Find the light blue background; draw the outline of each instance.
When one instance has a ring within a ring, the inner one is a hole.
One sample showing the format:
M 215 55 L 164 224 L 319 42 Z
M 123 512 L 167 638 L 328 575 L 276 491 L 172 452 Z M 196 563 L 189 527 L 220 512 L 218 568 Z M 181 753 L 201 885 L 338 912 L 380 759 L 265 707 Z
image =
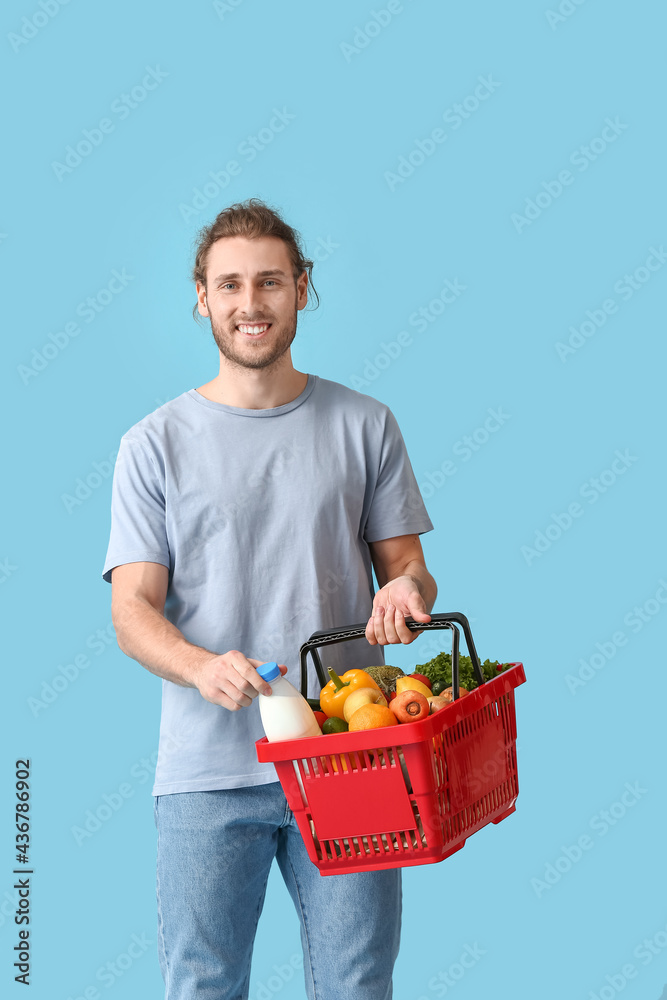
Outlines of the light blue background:
M 163 995 L 156 953 L 151 765 L 160 712 L 160 681 L 94 634 L 110 625 L 110 589 L 100 577 L 109 531 L 110 460 L 124 431 L 156 406 L 217 374 L 217 355 L 210 333 L 192 323 L 191 247 L 196 231 L 228 203 L 257 195 L 280 209 L 314 252 L 328 241 L 313 274 L 322 308 L 302 317 L 292 353 L 296 368 L 355 386 L 388 404 L 398 418 L 436 530 L 423 538 L 426 561 L 440 588 L 435 610 L 468 613 L 481 657 L 523 660 L 529 681 L 517 691 L 520 796 L 514 816 L 481 832 L 444 864 L 405 870 L 404 937 L 395 975 L 395 997 L 410 1000 L 446 995 L 432 981 L 475 942 L 485 953 L 446 994 L 460 999 L 511 995 L 526 1000 L 623 996 L 658 1000 L 667 981 L 664 825 L 665 605 L 650 602 L 667 573 L 664 539 L 664 265 L 625 302 L 614 286 L 667 240 L 664 193 L 664 9 L 658 3 L 587 0 L 550 25 L 556 2 L 472 3 L 405 2 L 387 25 L 355 54 L 341 50 L 371 18 L 372 4 L 351 0 L 322 4 L 244 0 L 233 5 L 70 2 L 14 52 L 9 37 L 40 9 L 36 0 L 12 1 L 2 10 L 3 92 L 15 95 L 5 110 L 0 252 L 3 259 L 5 470 L 1 594 L 5 612 L 0 894 L 0 982 L 3 995 L 23 995 L 12 976 L 13 760 L 27 754 L 33 763 L 33 1000 L 68 1000 L 95 984 L 102 995 L 137 1000 Z M 296 913 L 275 868 L 258 932 L 250 997 L 303 998 L 301 973 L 287 981 L 278 974 L 300 950 Z M 123 267 L 133 277 L 126 288 L 26 384 L 21 368 Z M 116 128 L 60 181 L 51 165 L 107 116 Z M 448 138 L 392 192 L 384 175 L 439 126 Z M 566 168 L 575 180 L 519 234 L 511 218 Z M 99 831 L 78 846 L 71 831 L 125 782 L 132 793 Z M 610 297 L 619 309 L 564 362 L 555 348 Z M 595 845 L 547 891 L 530 884 L 586 833 Z M 186 222 L 181 208 L 232 158 L 242 172 Z M 584 513 L 530 563 L 521 550 L 575 501 Z M 75 656 L 87 653 L 91 664 L 36 715 L 29 705 Z M 610 467 L 617 448 L 636 459 L 593 505 L 580 495 L 581 486 Z M 628 641 L 573 694 L 565 681 L 619 630 Z M 168 75 L 124 120 L 110 110 L 114 101 L 140 83 L 149 65 Z M 422 333 L 408 319 L 435 298 L 447 278 L 466 288 Z M 295 116 L 251 162 L 239 154 L 239 144 L 268 125 L 277 107 Z M 152 945 L 111 985 L 96 979 L 97 970 L 125 951 L 134 933 Z M 453 449 L 499 406 L 509 417 L 466 462 Z M 490 75 L 499 85 L 457 129 L 442 116 Z M 607 117 L 627 127 L 583 172 L 570 156 L 602 134 Z M 646 790 L 603 837 L 594 817 L 620 799 L 627 781 Z M 68 510 L 63 498 L 96 469 L 102 469 L 89 496 Z M 387 649 L 387 662 L 415 664 L 423 637 L 411 647 Z M 405 329 L 414 338 L 395 360 L 376 359 Z M 635 631 L 625 617 L 648 601 L 647 621 Z M 656 954 L 648 961 L 634 950 L 657 935 Z M 626 984 L 614 978 L 628 962 L 638 971 Z M 454 476 L 436 476 L 448 458 L 457 464 Z

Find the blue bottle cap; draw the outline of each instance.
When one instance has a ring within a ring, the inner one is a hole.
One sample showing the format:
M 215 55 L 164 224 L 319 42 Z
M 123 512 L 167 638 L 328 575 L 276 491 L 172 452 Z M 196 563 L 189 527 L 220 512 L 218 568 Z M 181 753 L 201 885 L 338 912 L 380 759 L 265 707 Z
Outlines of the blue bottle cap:
M 277 663 L 273 661 L 270 661 L 260 665 L 256 670 L 265 681 L 269 682 L 281 675 L 281 673 Z

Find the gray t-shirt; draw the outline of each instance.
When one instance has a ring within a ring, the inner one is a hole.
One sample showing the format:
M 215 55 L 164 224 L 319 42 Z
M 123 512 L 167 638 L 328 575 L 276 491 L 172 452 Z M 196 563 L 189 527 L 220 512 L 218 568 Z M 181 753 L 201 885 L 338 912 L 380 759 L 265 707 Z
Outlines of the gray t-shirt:
M 112 567 L 141 560 L 161 563 L 170 569 L 165 615 L 190 642 L 221 654 L 233 649 L 264 662 L 272 660 L 288 665 L 287 680 L 300 688 L 299 647 L 316 631 L 366 622 L 371 612 L 374 592 L 369 542 L 432 529 L 396 419 L 384 403 L 338 383 L 309 373 L 305 389 L 294 401 L 270 409 L 248 409 L 212 402 L 192 388 L 140 420 L 121 439 L 113 480 L 110 540 L 102 577 L 110 583 Z M 250 706 L 233 712 L 204 700 L 198 690 L 163 680 L 159 747 L 153 795 L 257 785 L 278 780 L 274 764 L 257 762 L 255 741 L 264 736 L 256 697 Z M 384 663 L 383 648 L 362 638 L 321 648 L 323 666 L 341 670 Z M 317 696 L 321 688 L 309 653 L 309 696 Z

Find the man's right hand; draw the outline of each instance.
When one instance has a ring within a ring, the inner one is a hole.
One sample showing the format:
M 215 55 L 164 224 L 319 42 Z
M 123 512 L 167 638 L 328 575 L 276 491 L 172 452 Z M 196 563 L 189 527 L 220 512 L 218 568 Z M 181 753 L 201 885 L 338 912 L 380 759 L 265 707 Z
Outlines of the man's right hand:
M 262 679 L 256 669 L 265 661 L 249 658 L 237 650 L 231 650 L 226 653 L 214 656 L 201 665 L 194 680 L 197 688 L 204 699 L 232 711 L 236 711 L 252 704 L 252 700 L 259 694 L 270 695 L 271 689 L 270 684 Z M 278 664 L 282 675 L 287 674 L 287 665 Z

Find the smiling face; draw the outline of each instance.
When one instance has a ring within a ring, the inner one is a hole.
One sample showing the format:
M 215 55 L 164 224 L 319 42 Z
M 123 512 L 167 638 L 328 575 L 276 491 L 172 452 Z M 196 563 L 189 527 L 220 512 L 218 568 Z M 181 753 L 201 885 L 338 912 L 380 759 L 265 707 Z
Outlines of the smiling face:
M 307 272 L 303 272 L 296 282 L 286 243 L 276 237 L 249 239 L 242 237 L 225 237 L 214 243 L 209 251 L 206 268 L 206 287 L 197 282 L 198 312 L 210 318 L 213 336 L 222 355 L 231 363 L 242 368 L 261 369 L 274 364 L 288 351 L 296 333 L 298 312 L 307 304 Z

